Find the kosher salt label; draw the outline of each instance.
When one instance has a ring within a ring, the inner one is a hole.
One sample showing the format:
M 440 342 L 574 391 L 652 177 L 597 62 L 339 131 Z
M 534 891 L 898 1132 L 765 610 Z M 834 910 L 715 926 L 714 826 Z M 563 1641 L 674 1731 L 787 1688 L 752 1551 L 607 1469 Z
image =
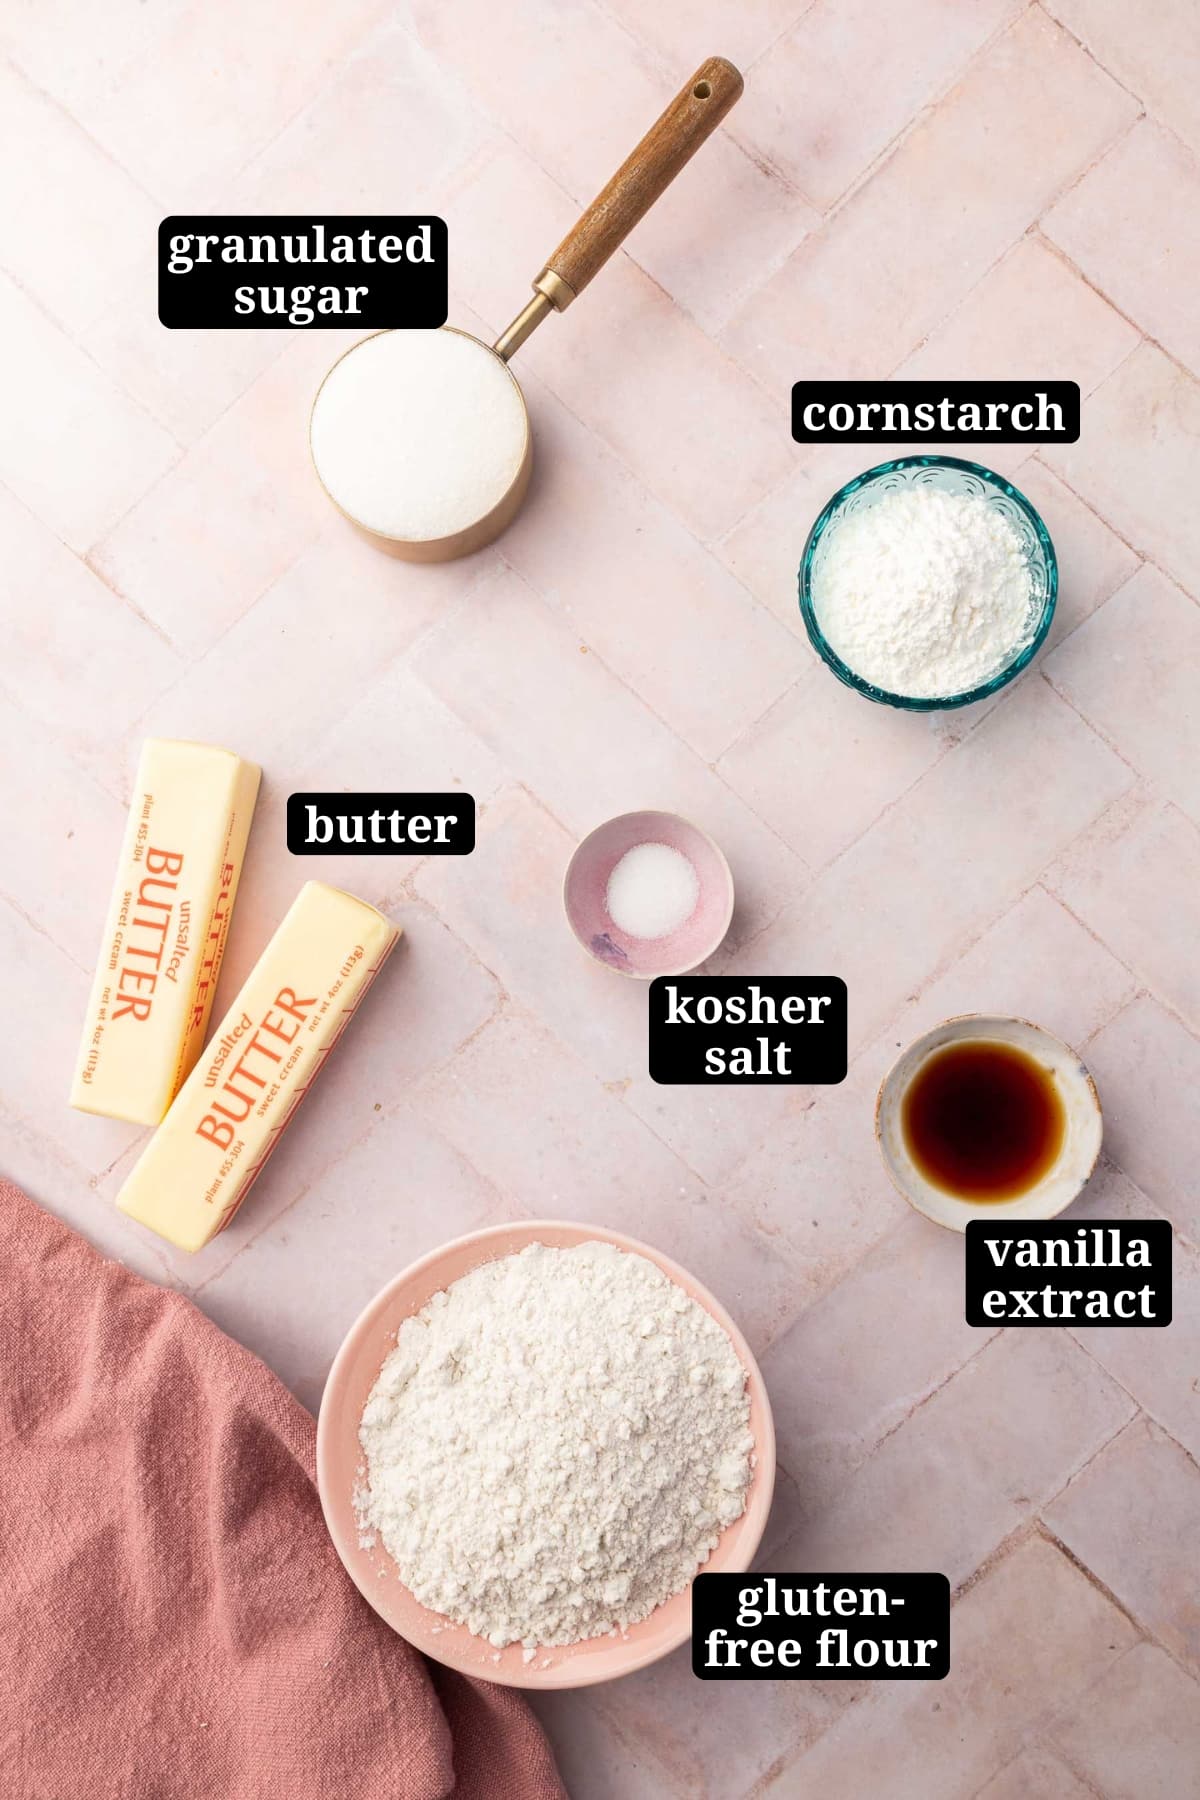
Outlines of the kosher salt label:
M 965 1314 L 968 1325 L 993 1328 L 998 1325 L 1135 1326 L 1167 1327 L 1172 1319 L 1172 1230 L 1167 1220 L 1073 1222 L 1068 1219 L 1007 1221 L 971 1219 L 965 1231 Z
M 659 1084 L 838 1084 L 847 1073 L 847 989 L 841 978 L 798 976 L 748 978 L 696 975 L 656 978 L 649 986 L 649 1074 Z
M 158 310 L 160 322 L 169 328 L 251 329 L 356 327 L 364 330 L 439 326 L 445 322 L 448 307 L 447 228 L 436 216 L 174 216 L 164 219 L 159 228 Z

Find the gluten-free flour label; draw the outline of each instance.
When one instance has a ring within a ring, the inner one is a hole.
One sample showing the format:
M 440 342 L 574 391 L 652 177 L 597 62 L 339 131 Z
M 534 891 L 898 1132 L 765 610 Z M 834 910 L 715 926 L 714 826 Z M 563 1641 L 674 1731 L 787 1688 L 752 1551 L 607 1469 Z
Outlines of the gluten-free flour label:
M 403 1323 L 364 1408 L 359 1434 L 366 1470 L 355 1499 L 365 1546 L 381 1541 L 414 1597 L 501 1649 L 520 1640 L 531 1662 L 539 1646 L 561 1646 L 623 1631 L 689 1584 L 727 1527 L 743 1514 L 752 1474 L 753 1446 L 745 1372 L 727 1334 L 710 1314 L 646 1258 L 594 1240 L 565 1249 L 536 1245 L 484 1265 L 454 1283 Z

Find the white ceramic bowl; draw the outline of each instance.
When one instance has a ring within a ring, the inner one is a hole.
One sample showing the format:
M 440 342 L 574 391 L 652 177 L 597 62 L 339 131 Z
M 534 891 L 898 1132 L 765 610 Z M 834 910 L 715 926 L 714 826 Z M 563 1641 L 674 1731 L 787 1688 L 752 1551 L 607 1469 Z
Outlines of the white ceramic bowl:
M 877 1141 L 887 1172 L 900 1193 L 914 1208 L 936 1223 L 961 1232 L 972 1219 L 1048 1219 L 1057 1216 L 1079 1195 L 1094 1169 L 1102 1139 L 1102 1111 L 1094 1081 L 1080 1058 L 1067 1044 L 1035 1024 L 1017 1018 L 980 1014 L 949 1018 L 919 1038 L 903 1052 L 884 1079 L 877 1100 L 875 1128 Z M 908 1088 L 927 1059 L 953 1042 L 1001 1042 L 1028 1053 L 1052 1072 L 1064 1106 L 1065 1127 L 1063 1147 L 1053 1167 L 1033 1188 L 1013 1200 L 981 1202 L 959 1199 L 929 1182 L 914 1162 L 907 1147 L 902 1124 L 902 1104 Z
M 746 1373 L 755 1461 L 744 1513 L 724 1530 L 702 1571 L 742 1573 L 750 1568 L 767 1522 L 774 1488 L 775 1444 L 771 1410 L 762 1376 L 741 1332 L 720 1303 L 687 1272 L 657 1250 L 613 1230 L 559 1221 L 533 1221 L 490 1227 L 449 1243 L 412 1265 L 384 1288 L 352 1325 L 334 1361 L 321 1401 L 317 1437 L 318 1484 L 326 1522 L 344 1566 L 371 1606 L 395 1630 L 427 1656 L 474 1677 L 515 1687 L 553 1689 L 591 1685 L 633 1672 L 672 1652 L 691 1636 L 690 1585 L 622 1635 L 540 1650 L 533 1662 L 525 1664 L 519 1642 L 498 1653 L 487 1641 L 421 1605 L 398 1576 L 395 1563 L 380 1543 L 363 1543 L 352 1496 L 364 1469 L 358 1434 L 362 1409 L 403 1320 L 421 1309 L 435 1293 L 489 1260 L 514 1254 L 533 1242 L 562 1248 L 596 1239 L 646 1257 L 709 1312 L 727 1334 Z

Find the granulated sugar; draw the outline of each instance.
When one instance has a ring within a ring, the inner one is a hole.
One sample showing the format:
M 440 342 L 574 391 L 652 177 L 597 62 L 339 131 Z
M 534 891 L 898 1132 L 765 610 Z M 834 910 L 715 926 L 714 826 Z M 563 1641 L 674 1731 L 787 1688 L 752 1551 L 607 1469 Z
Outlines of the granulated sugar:
M 445 329 L 387 331 L 361 342 L 333 367 L 319 391 L 311 422 L 312 453 L 319 476 L 335 502 L 357 522 L 383 535 L 412 542 L 446 537 L 475 523 L 498 505 L 520 469 L 528 426 L 520 392 L 501 360 L 469 336 Z
M 597 1241 L 563 1249 L 537 1245 L 483 1266 L 454 1283 L 403 1324 L 364 1409 L 360 1430 L 367 1477 L 356 1499 L 367 1542 L 377 1533 L 415 1598 L 501 1648 L 520 1639 L 528 1652 L 623 1630 L 688 1585 L 726 1527 L 744 1512 L 753 1448 L 744 1370 L 717 1321 L 647 1259 Z
M 999 673 L 1028 641 L 1034 628 L 1029 568 L 1017 533 L 1007 519 L 983 498 L 925 487 L 894 491 L 831 525 L 821 560 L 813 575 L 812 602 L 824 636 L 839 658 L 862 679 L 890 693 L 915 698 L 944 698 L 967 692 Z
M 653 941 L 670 935 L 689 919 L 699 899 L 699 878 L 691 861 L 679 851 L 664 843 L 648 842 L 631 848 L 615 865 L 608 881 L 605 903 L 609 917 L 620 930 L 638 940 Z

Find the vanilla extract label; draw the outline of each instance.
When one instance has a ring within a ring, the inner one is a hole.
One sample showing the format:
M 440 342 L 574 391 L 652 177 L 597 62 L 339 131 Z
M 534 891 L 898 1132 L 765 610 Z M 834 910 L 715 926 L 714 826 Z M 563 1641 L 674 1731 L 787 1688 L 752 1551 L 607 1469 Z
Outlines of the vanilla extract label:
M 1065 1220 L 1004 1222 L 973 1218 L 965 1230 L 965 1319 L 971 1326 L 1032 1325 L 1165 1327 L 1172 1319 L 1172 1230 L 1166 1220 L 1069 1222 Z

